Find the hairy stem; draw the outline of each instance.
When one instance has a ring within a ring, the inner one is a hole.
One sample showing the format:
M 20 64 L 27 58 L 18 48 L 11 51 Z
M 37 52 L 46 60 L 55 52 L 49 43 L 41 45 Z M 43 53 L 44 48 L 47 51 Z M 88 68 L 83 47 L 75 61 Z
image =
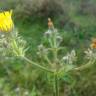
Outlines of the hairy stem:
M 40 65 L 33 61 L 32 61 L 25 57 L 23 57 L 24 60 L 30 63 L 36 67 L 43 70 L 48 72 L 53 73 L 53 71 Z
M 58 75 L 56 74 L 54 75 L 54 79 L 55 83 L 54 81 L 55 87 L 55 96 L 59 96 L 59 82 Z
M 76 70 L 77 71 L 81 71 L 88 68 L 94 64 L 96 60 L 91 60 L 86 64 L 82 65 L 79 67 L 72 69 L 75 71 Z

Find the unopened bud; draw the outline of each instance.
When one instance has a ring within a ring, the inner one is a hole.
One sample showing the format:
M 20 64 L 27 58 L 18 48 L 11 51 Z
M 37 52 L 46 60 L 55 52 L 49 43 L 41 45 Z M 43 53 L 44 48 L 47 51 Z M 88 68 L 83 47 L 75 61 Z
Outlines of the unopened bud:
M 48 39 L 48 36 L 49 38 L 52 32 L 49 30 L 46 32 L 45 31 L 45 35 L 44 33 L 45 37 L 47 37 Z
M 56 38 L 58 42 L 62 42 L 62 37 L 61 36 L 57 36 L 57 38 Z
M 38 49 L 39 51 L 44 49 L 43 43 L 42 45 L 41 43 L 38 47 Z

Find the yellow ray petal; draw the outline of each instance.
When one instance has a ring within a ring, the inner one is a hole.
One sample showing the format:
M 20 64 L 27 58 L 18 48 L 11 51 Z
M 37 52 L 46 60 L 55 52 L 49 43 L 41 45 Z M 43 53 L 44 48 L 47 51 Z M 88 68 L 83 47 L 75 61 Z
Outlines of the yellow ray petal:
M 8 11 L 5 11 L 0 13 L 0 30 L 5 31 L 3 32 L 8 32 L 12 30 L 14 26 L 11 16 L 12 16 L 12 10 Z

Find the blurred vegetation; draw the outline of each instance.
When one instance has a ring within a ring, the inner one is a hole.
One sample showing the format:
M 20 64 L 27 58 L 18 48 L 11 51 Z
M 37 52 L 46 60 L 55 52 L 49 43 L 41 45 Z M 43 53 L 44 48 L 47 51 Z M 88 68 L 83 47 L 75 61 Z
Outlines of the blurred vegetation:
M 30 45 L 29 51 L 27 53 L 29 58 L 33 57 L 31 58 L 38 59 L 33 54 L 37 51 L 36 47 L 42 40 L 42 36 L 45 31 L 46 31 L 47 27 L 47 18 L 50 17 L 53 19 L 55 25 L 63 35 L 64 39 L 62 43 L 65 47 L 65 52 L 74 49 L 76 50 L 80 59 L 78 59 L 78 65 L 80 65 L 84 59 L 83 56 L 84 53 L 82 51 L 89 47 L 91 39 L 96 36 L 96 0 L 0 0 L 0 7 L 1 11 L 6 10 L 13 9 L 14 13 L 14 14 L 13 18 L 17 28 L 18 28 L 19 32 L 24 38 L 27 42 L 28 47 Z M 1 57 L 0 60 L 0 92 L 1 96 L 3 96 L 2 93 L 5 89 L 5 92 L 11 92 L 11 94 L 14 94 L 10 91 L 18 86 L 25 88 L 29 89 L 30 92 L 32 92 L 32 96 L 51 96 L 52 89 L 51 91 L 52 87 L 50 83 L 52 83 L 51 78 L 52 77 L 43 72 L 34 68 L 33 69 L 28 71 L 24 70 L 25 66 L 25 64 L 21 59 L 21 61 L 17 59 L 16 58 L 15 63 L 10 60 L 5 60 L 3 61 Z M 64 96 L 63 92 L 65 92 L 65 96 L 95 96 L 96 94 L 96 66 L 95 64 L 92 68 L 84 70 L 83 72 L 77 72 L 76 75 L 72 74 L 71 73 L 69 77 L 64 77 L 64 80 L 61 80 L 61 96 Z M 14 73 L 9 76 L 6 71 L 6 66 Z M 66 85 L 64 87 L 63 84 L 65 81 Z M 26 84 L 27 81 L 27 86 Z M 24 90 L 26 89 L 21 89 Z M 10 95 L 13 96 L 15 95 Z

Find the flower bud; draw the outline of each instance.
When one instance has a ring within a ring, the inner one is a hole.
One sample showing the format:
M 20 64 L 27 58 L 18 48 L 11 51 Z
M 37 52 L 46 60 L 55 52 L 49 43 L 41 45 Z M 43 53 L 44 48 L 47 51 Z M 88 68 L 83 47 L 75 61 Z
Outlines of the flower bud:
M 29 96 L 29 92 L 27 91 L 25 91 L 24 94 L 24 96 Z
M 49 29 L 48 31 L 44 33 L 44 36 L 48 38 L 50 37 L 51 33 L 51 31 Z
M 60 36 L 58 36 L 56 37 L 57 41 L 61 43 L 62 41 L 62 37 Z
M 38 50 L 41 51 L 44 49 L 43 43 L 42 45 L 41 43 L 38 47 Z
M 21 90 L 20 89 L 18 86 L 15 90 L 16 94 L 17 93 Z

